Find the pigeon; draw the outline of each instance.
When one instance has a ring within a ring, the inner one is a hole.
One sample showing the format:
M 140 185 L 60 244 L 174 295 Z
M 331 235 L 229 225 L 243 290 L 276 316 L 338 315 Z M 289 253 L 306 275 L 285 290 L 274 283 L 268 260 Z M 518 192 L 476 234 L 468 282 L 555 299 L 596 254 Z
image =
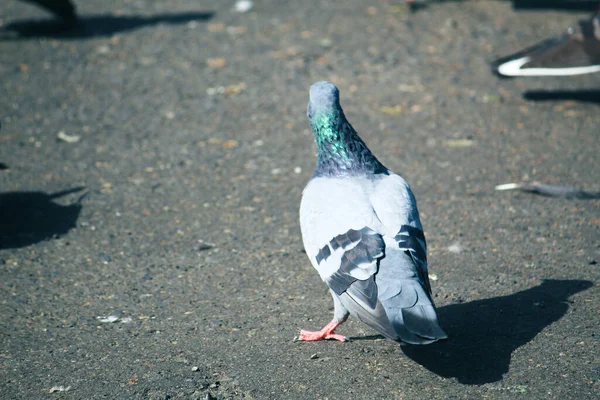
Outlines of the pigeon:
M 326 339 L 346 341 L 346 337 L 334 331 L 351 315 L 357 318 L 389 339 L 410 344 L 428 344 L 448 337 L 440 326 L 433 301 L 427 268 L 426 243 L 414 195 L 405 180 L 384 167 L 367 147 L 347 120 L 340 105 L 338 88 L 331 83 L 322 80 L 311 85 L 307 112 L 318 151 L 316 170 L 303 192 L 300 208 L 300 223 L 304 247 L 312 264 L 328 287 L 333 298 L 334 310 L 333 320 L 319 331 L 302 330 L 296 340 L 311 341 Z
M 493 69 L 498 75 L 511 77 L 522 76 L 564 76 L 586 74 L 600 71 L 600 10 L 589 19 L 579 21 L 579 28 L 571 28 L 561 36 L 547 39 L 535 45 L 517 53 L 493 62 Z

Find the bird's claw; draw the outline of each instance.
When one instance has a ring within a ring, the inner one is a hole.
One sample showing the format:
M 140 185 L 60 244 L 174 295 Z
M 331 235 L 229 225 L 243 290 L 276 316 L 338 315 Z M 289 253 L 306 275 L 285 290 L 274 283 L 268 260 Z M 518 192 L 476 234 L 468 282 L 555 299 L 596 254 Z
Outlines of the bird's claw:
M 333 330 L 324 330 L 319 331 L 315 331 L 301 330 L 300 335 L 296 337 L 294 341 L 307 341 L 330 340 L 335 340 L 339 341 L 344 342 L 348 341 L 348 338 L 343 335 L 334 333 Z

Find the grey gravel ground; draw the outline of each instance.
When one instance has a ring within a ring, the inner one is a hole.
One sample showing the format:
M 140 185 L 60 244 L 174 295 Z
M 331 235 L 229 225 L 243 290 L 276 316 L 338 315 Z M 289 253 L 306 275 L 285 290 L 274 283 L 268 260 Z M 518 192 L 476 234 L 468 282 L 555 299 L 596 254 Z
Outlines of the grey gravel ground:
M 47 21 L 34 26 L 29 21 L 50 18 L 45 12 L 24 2 L 1 1 L 0 64 L 0 312 L 0 397 L 6 399 L 588 399 L 600 398 L 600 297 L 600 201 L 572 200 L 493 190 L 496 184 L 532 180 L 599 190 L 600 74 L 567 78 L 500 80 L 490 74 L 489 62 L 562 30 L 586 14 L 552 11 L 514 12 L 509 2 L 473 1 L 440 3 L 410 14 L 402 1 L 299 1 L 257 0 L 250 13 L 235 13 L 232 1 L 76 1 L 84 28 L 57 35 Z M 312 173 L 315 151 L 305 114 L 309 84 L 325 78 L 339 85 L 348 118 L 383 163 L 409 180 L 418 199 L 428 240 L 433 290 L 448 341 L 425 347 L 405 347 L 383 339 L 358 322 L 351 320 L 339 330 L 355 340 L 348 342 L 292 343 L 300 328 L 318 329 L 331 318 L 331 298 L 303 252 L 297 215 L 301 192 Z M 532 101 L 553 96 L 583 100 Z

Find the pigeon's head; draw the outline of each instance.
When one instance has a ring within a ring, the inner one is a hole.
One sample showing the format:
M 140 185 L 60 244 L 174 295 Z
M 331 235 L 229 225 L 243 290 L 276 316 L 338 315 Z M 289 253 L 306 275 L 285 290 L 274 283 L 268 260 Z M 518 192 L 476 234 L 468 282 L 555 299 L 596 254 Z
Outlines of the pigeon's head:
M 308 104 L 307 113 L 309 120 L 317 112 L 324 112 L 329 113 L 341 109 L 339 102 L 339 91 L 337 87 L 331 83 L 326 81 L 320 81 L 313 84 L 310 89 L 310 99 Z

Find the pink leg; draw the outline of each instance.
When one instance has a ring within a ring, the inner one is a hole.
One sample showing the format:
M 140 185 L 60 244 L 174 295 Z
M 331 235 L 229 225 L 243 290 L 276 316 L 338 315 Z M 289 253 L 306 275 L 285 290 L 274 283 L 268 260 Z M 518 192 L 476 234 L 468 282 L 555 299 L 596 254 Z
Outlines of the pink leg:
M 324 328 L 319 331 L 315 331 L 301 330 L 300 334 L 297 340 L 302 341 L 316 341 L 326 339 L 332 339 L 344 342 L 348 340 L 345 336 L 338 334 L 334 333 L 335 329 L 344 322 L 345 318 L 344 320 L 338 321 L 333 320 L 327 324 Z

